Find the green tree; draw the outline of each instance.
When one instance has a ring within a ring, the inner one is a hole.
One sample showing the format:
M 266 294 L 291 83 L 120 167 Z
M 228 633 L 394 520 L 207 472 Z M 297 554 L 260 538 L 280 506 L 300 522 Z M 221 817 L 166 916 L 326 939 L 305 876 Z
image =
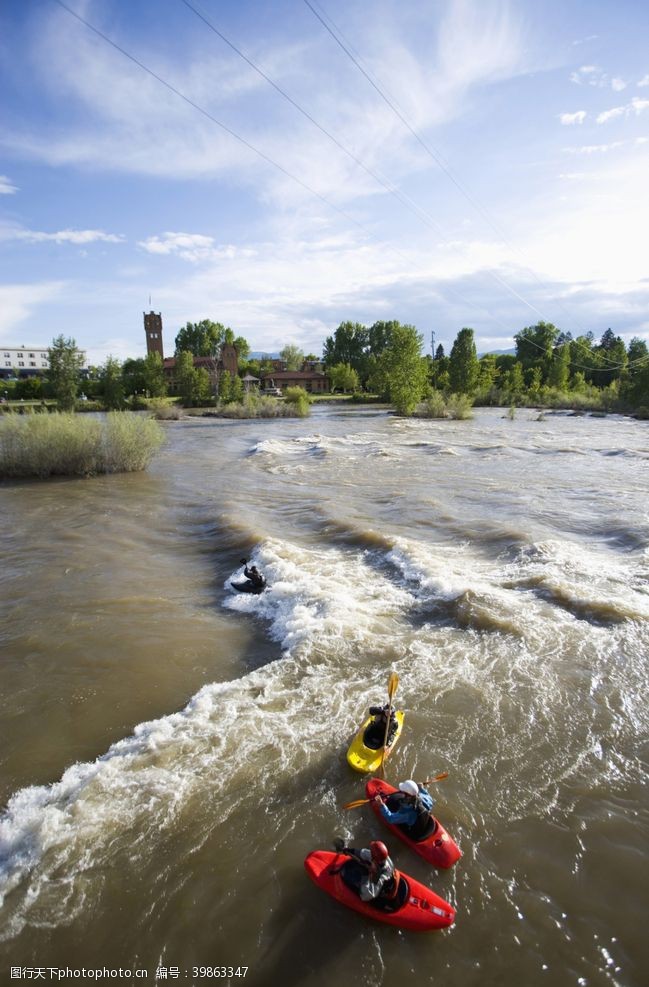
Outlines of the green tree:
M 143 390 L 151 397 L 162 397 L 167 395 L 167 387 L 163 367 L 163 360 L 158 352 L 153 352 L 148 354 L 144 361 L 142 377 L 143 385 Z
M 232 400 L 231 375 L 228 371 L 224 371 L 219 374 L 218 383 L 218 398 L 221 403 L 226 404 Z
M 30 376 L 18 380 L 15 385 L 15 397 L 19 399 L 22 398 L 26 400 L 33 400 L 41 397 L 43 389 L 41 379 L 36 376 Z
M 449 376 L 450 388 L 454 393 L 463 394 L 472 394 L 475 390 L 479 373 L 479 364 L 474 339 L 474 329 L 464 327 L 458 334 L 451 350 L 449 366 Z
M 108 410 L 121 410 L 124 406 L 124 389 L 121 365 L 116 358 L 109 356 L 100 370 L 100 379 L 102 383 L 103 395 L 103 400 L 105 405 Z
M 401 325 L 399 321 L 378 321 L 373 324 L 368 331 L 368 341 L 369 353 L 379 357 L 383 350 L 391 344 L 393 330 Z
M 238 403 L 242 402 L 244 395 L 244 389 L 243 382 L 240 376 L 238 374 L 231 377 L 231 400 Z
M 580 372 L 584 381 L 590 381 L 597 376 L 596 370 L 599 368 L 599 359 L 593 350 L 593 332 L 588 332 L 569 342 L 571 368 L 575 375 Z
M 146 376 L 146 360 L 142 358 L 135 359 L 129 358 L 124 361 L 122 368 L 122 375 L 125 394 L 129 396 L 137 392 L 142 393 L 147 389 Z
M 516 395 L 520 394 L 524 391 L 525 387 L 522 364 L 515 360 L 511 367 L 505 374 L 505 384 L 506 390 L 512 394 Z
M 479 369 L 476 387 L 481 390 L 488 391 L 494 386 L 499 373 L 496 363 L 496 356 L 493 354 L 485 354 L 479 361 Z
M 175 352 L 176 356 L 183 352 L 189 352 L 194 356 L 210 357 L 216 355 L 221 345 L 226 339 L 227 328 L 220 323 L 215 323 L 210 320 L 206 319 L 196 323 L 188 322 L 178 333 L 175 339 Z M 231 337 L 230 341 L 234 343 L 234 333 L 230 330 Z
M 285 362 L 287 370 L 296 371 L 301 369 L 304 361 L 304 354 L 301 348 L 293 344 L 286 344 L 279 354 L 281 359 Z
M 49 350 L 49 368 L 48 377 L 53 395 L 56 399 L 60 410 L 70 411 L 74 409 L 80 378 L 80 372 L 83 365 L 83 357 L 77 347 L 76 342 L 73 338 L 65 339 L 62 334 L 54 339 Z
M 328 374 L 331 384 L 332 391 L 339 390 L 345 393 L 349 391 L 356 392 L 359 387 L 359 380 L 358 373 L 347 363 L 339 363 L 329 369 Z
M 208 373 L 204 368 L 196 369 L 193 364 L 193 353 L 184 350 L 176 359 L 176 374 L 178 389 L 183 404 L 187 407 L 200 404 L 208 400 L 210 392 L 210 381 Z
M 421 400 L 427 386 L 427 365 L 421 354 L 423 339 L 414 326 L 392 323 L 390 341 L 380 354 L 376 357 L 373 386 L 391 402 L 400 414 L 412 414 L 416 406 Z
M 622 398 L 636 408 L 643 406 L 649 407 L 649 349 L 646 342 L 636 336 L 631 341 L 628 348 L 628 363 L 620 392 Z
M 594 348 L 601 369 L 595 376 L 595 383 L 602 387 L 606 386 L 623 376 L 628 360 L 626 347 L 621 337 L 615 335 L 610 328 L 603 333 L 599 345 Z
M 630 342 L 628 348 L 628 359 L 629 369 L 631 369 L 639 360 L 646 361 L 649 356 L 649 349 L 646 342 L 638 337 L 634 337 Z
M 340 324 L 333 335 L 326 338 L 323 349 L 323 361 L 326 369 L 342 362 L 348 364 L 358 373 L 360 380 L 365 381 L 368 371 L 367 361 L 369 340 L 369 331 L 363 324 L 347 321 Z
M 568 342 L 564 342 L 563 344 L 556 347 L 554 351 L 548 374 L 548 385 L 562 391 L 567 390 L 570 371 L 570 348 Z
M 526 327 L 514 336 L 516 344 L 516 358 L 522 364 L 524 372 L 539 366 L 542 373 L 542 380 L 546 379 L 552 359 L 553 350 L 560 332 L 553 324 L 542 321 L 533 326 Z

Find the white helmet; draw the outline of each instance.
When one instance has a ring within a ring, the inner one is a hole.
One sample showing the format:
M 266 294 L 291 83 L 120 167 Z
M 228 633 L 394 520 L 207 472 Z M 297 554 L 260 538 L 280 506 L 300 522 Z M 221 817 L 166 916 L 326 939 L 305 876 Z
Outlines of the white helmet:
M 419 789 L 417 783 L 413 780 L 407 780 L 399 783 L 399 790 L 405 793 L 414 797 L 417 797 L 419 793 Z

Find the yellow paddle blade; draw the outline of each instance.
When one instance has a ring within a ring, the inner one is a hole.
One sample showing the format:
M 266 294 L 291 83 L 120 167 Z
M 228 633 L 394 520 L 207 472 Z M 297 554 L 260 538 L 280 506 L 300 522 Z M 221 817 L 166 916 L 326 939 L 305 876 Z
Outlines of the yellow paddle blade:
M 368 803 L 371 800 L 367 799 L 358 800 L 352 801 L 343 805 L 343 809 L 350 809 L 358 807 Z

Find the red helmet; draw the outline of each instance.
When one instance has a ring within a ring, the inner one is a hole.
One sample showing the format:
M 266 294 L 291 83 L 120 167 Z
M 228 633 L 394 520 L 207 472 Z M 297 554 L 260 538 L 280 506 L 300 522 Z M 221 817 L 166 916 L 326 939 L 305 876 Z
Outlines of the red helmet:
M 389 854 L 387 847 L 382 841 L 372 841 L 369 847 L 373 860 L 378 861 L 383 861 L 388 858 Z

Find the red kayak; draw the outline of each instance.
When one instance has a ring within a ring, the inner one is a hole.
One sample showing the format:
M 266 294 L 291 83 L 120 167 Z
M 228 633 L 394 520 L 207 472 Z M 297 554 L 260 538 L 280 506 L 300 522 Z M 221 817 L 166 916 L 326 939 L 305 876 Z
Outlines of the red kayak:
M 430 831 L 420 840 L 414 840 L 408 836 L 408 827 L 401 824 L 390 824 L 384 818 L 377 803 L 371 801 L 370 805 L 376 814 L 387 827 L 417 853 L 430 863 L 439 868 L 450 868 L 462 855 L 460 849 L 438 820 L 431 815 Z M 399 794 L 399 790 L 381 780 L 374 778 L 368 781 L 366 785 L 366 794 L 369 799 L 373 799 L 375 795 L 379 794 L 387 801 L 392 794 Z M 388 801 L 388 809 L 392 807 Z
M 345 855 L 323 850 L 315 850 L 305 858 L 305 869 L 315 884 L 338 901 L 372 919 L 403 928 L 418 931 L 429 931 L 450 926 L 455 921 L 455 909 L 430 889 L 407 875 L 400 874 L 398 893 L 394 900 L 369 902 L 362 901 L 357 890 L 359 880 L 366 871 L 356 860 Z

